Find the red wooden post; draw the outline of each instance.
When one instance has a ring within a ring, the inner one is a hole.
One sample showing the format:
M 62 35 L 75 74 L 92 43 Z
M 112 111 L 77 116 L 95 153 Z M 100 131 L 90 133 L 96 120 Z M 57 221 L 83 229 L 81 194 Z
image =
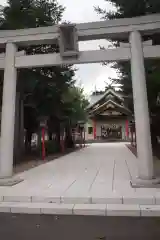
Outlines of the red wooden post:
M 137 147 L 137 141 L 136 132 L 136 128 L 135 130 L 135 147 Z
M 85 127 L 84 129 L 84 148 L 85 146 Z
M 133 125 L 131 128 L 131 144 L 133 147 L 133 141 L 134 143 L 133 136 Z
M 45 129 L 43 126 L 42 131 L 42 158 L 44 161 L 46 156 L 45 147 Z
M 80 128 L 80 132 L 81 140 L 81 149 L 83 146 L 83 132 L 82 128 Z
M 93 120 L 93 131 L 94 139 L 96 139 L 96 122 L 97 121 Z

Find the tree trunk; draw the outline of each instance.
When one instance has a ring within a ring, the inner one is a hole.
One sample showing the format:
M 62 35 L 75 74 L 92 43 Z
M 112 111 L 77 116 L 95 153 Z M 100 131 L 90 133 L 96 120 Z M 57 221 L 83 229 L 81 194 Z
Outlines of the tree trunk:
M 29 130 L 31 129 L 26 129 L 25 140 L 25 152 L 28 153 L 26 154 L 31 153 L 31 145 L 32 135 L 32 131 Z
M 66 148 L 73 148 L 74 146 L 73 139 L 72 138 L 71 129 L 69 124 L 67 124 L 65 128 L 65 134 L 66 132 L 65 139 L 65 144 Z
M 158 138 L 157 140 L 158 131 L 159 123 L 158 121 L 158 125 L 156 119 L 154 119 L 152 120 L 151 129 L 151 135 L 152 147 L 155 148 L 157 147 L 158 143 Z
M 24 144 L 24 105 L 23 100 L 21 100 L 20 105 L 20 150 L 21 158 L 23 156 L 25 147 Z
M 53 139 L 53 134 L 52 130 L 48 129 L 48 135 L 49 141 L 52 141 Z
M 151 135 L 152 147 L 155 148 L 156 148 L 158 144 L 157 135 L 155 131 L 151 131 Z
M 50 116 L 50 117 L 47 123 L 48 129 L 48 135 L 49 141 L 52 141 L 53 139 L 53 134 L 54 130 L 53 132 L 54 128 L 54 121 L 53 117 Z
M 20 130 L 20 94 L 18 91 L 16 94 L 16 102 L 15 117 L 15 122 L 14 137 L 14 163 L 16 163 L 20 161 L 20 155 L 19 146 L 20 140 L 19 142 Z
M 21 81 L 17 81 L 17 85 L 16 100 L 15 117 L 14 142 L 14 162 L 20 162 L 22 158 L 22 156 L 24 152 L 24 112 L 23 95 L 23 82 Z
M 41 129 L 38 129 L 37 136 L 38 137 L 37 142 L 37 146 L 38 150 L 41 149 L 41 144 L 42 144 L 41 140 L 42 134 L 41 133 Z
M 55 131 L 56 139 L 55 137 L 55 142 L 57 150 L 58 151 L 60 151 L 61 147 L 60 146 L 60 124 L 59 120 L 58 120 L 55 125 L 56 126 Z

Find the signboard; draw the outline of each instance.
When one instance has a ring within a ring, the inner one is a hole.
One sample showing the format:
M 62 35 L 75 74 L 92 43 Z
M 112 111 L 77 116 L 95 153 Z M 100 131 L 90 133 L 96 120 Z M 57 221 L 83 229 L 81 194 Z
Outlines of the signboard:
M 46 128 L 47 127 L 47 123 L 48 117 L 47 117 L 43 116 L 45 117 L 40 117 L 39 119 L 39 123 L 41 128 Z
M 73 24 L 63 24 L 59 26 L 59 32 L 60 36 L 59 37 L 59 41 L 60 53 L 61 57 L 75 57 L 77 56 L 79 52 L 78 45 L 78 36 L 76 26 Z

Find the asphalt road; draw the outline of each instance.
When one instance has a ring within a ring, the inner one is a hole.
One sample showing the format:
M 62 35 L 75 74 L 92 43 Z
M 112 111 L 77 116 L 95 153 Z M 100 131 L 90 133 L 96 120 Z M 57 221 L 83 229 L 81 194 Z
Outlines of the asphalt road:
M 111 217 L 69 216 L 38 215 L 0 214 L 0 239 L 3 240 L 64 240 L 127 240 L 160 240 L 160 218 L 143 218 Z

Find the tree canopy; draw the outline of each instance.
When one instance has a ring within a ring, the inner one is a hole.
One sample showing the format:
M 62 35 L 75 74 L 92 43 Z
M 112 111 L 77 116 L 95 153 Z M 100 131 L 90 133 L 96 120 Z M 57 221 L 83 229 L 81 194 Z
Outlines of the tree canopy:
M 21 98 L 24 102 L 24 123 L 27 134 L 27 138 L 30 144 L 32 133 L 38 129 L 39 124 L 39 120 L 42 116 L 46 116 L 48 119 L 48 126 L 50 134 L 54 132 L 57 136 L 59 142 L 60 130 L 60 121 L 66 119 L 70 119 L 70 122 L 74 122 L 85 117 L 84 108 L 85 98 L 82 90 L 75 86 L 75 82 L 74 78 L 76 69 L 72 66 L 53 66 L 51 67 L 31 69 L 23 69 L 18 71 L 17 90 L 20 92 Z M 7 5 L 1 6 L 0 17 L 0 30 L 9 30 L 40 27 L 45 26 L 51 26 L 60 22 L 65 8 L 55 0 L 8 0 Z M 34 54 L 43 54 L 59 52 L 59 46 L 55 44 L 46 44 L 44 45 L 20 47 L 19 50 L 25 50 L 27 54 L 31 55 Z M 1 77 L 1 83 L 3 80 L 3 73 Z

